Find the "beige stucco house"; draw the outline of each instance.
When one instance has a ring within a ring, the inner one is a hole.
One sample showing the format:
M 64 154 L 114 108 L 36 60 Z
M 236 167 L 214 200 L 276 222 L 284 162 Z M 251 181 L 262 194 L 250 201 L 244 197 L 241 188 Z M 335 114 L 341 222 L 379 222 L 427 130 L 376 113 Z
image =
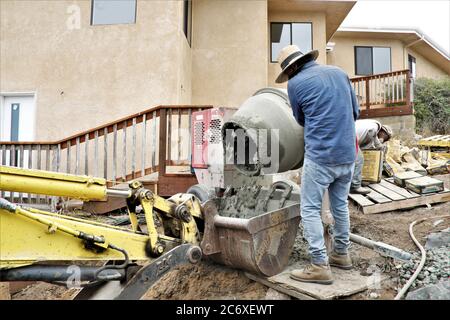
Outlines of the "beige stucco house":
M 117 1 L 99 0 L 27 0 L 1 0 L 0 5 L 0 140 L 18 139 L 27 141 L 60 139 L 157 105 L 208 105 L 237 107 L 250 95 L 262 87 L 275 85 L 274 80 L 279 70 L 276 58 L 279 51 L 284 45 L 295 43 L 305 50 L 318 49 L 320 54 L 317 62 L 339 65 L 351 76 L 355 75 L 354 46 L 375 46 L 390 47 L 391 61 L 390 70 L 408 69 L 408 53 L 416 59 L 416 75 L 435 77 L 449 73 L 449 59 L 417 33 L 379 32 L 337 29 L 357 1 L 247 0 L 214 1 L 210 0 L 172 1 L 121 0 Z
M 429 78 L 438 78 L 450 75 L 450 62 L 448 54 L 431 41 L 422 33 L 415 30 L 391 29 L 340 28 L 334 35 L 329 44 L 329 49 L 327 53 L 327 63 L 341 67 L 352 77 L 395 71 L 399 70 L 410 69 L 414 78 L 426 77 Z

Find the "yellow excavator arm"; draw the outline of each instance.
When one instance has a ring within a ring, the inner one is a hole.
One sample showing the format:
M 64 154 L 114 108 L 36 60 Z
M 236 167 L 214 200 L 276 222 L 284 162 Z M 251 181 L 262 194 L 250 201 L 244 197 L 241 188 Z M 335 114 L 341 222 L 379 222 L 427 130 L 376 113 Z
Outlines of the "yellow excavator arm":
M 93 267 L 87 267 L 85 278 L 93 281 L 108 277 L 127 278 L 127 267 L 137 263 L 149 266 L 160 257 L 164 259 L 165 253 L 174 251 L 178 246 L 185 255 L 178 254 L 178 260 L 165 265 L 189 262 L 197 262 L 202 255 L 199 247 L 200 233 L 195 220 L 203 218 L 198 198 L 188 194 L 178 194 L 168 199 L 163 198 L 144 188 L 139 181 L 132 181 L 126 190 L 108 189 L 104 179 L 58 173 L 1 166 L 0 171 L 0 190 L 4 191 L 66 197 L 84 200 L 103 200 L 109 197 L 123 197 L 127 199 L 127 208 L 132 228 L 119 227 L 85 219 L 20 206 L 0 198 L 0 270 L 3 281 L 14 280 L 39 280 L 50 281 L 55 280 L 55 275 L 74 261 L 124 261 L 120 268 L 104 266 L 92 273 Z M 137 217 L 137 207 L 141 207 L 144 214 L 145 223 L 139 225 Z M 41 265 L 52 261 L 52 266 Z M 144 224 L 147 232 L 142 231 Z M 57 260 L 61 265 L 54 264 Z M 88 274 L 95 278 L 89 279 Z M 37 265 L 30 267 L 25 267 L 33 264 Z

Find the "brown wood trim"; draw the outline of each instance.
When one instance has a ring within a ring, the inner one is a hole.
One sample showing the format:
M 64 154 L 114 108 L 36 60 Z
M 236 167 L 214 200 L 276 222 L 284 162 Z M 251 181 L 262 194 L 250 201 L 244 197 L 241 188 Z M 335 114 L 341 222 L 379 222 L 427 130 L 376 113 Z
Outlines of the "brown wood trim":
M 56 142 L 40 141 L 36 141 L 32 142 L 28 141 L 0 141 L 0 144 L 3 145 L 30 145 L 34 146 L 39 145 L 46 145 L 53 146 L 58 144 Z
M 386 101 L 379 103 L 381 102 L 375 102 L 375 101 L 370 103 L 371 107 L 373 105 L 379 105 L 396 104 L 401 104 L 406 105 L 408 104 L 407 100 L 403 100 Z M 400 106 L 398 106 L 386 106 L 386 108 L 396 108 Z M 365 105 L 364 103 L 363 105 Z
M 363 109 L 361 110 L 360 117 L 361 119 L 368 118 L 378 117 L 397 116 L 409 115 L 413 114 L 413 111 L 412 106 L 404 105 L 406 106 L 385 107 L 387 108 L 371 109 L 367 110 Z
M 367 76 L 358 77 L 350 78 L 351 83 L 352 82 L 356 82 L 370 80 L 382 78 L 399 75 L 405 74 L 409 74 L 409 69 L 403 69 L 405 70 L 400 70 L 391 72 L 378 74 Z
M 195 174 L 187 173 L 166 173 L 162 175 L 165 177 L 195 177 Z
M 159 134 L 159 168 L 159 174 L 164 174 L 166 170 L 167 137 L 167 114 L 166 109 L 160 109 Z

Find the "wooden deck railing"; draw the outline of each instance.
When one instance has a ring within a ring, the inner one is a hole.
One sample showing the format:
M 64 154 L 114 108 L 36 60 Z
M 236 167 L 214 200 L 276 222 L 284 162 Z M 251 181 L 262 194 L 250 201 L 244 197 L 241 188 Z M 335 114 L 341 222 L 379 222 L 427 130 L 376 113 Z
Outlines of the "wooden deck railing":
M 405 115 L 413 114 L 412 94 L 410 74 L 409 70 L 402 70 L 393 72 L 361 77 L 353 78 L 351 80 L 355 93 L 359 100 L 360 106 L 360 118 L 366 118 L 392 116 Z
M 206 109 L 212 106 L 158 106 L 54 142 L 0 142 L 0 163 L 4 165 L 76 174 L 91 175 L 107 179 L 110 185 L 130 180 L 158 172 L 159 176 L 181 173 L 190 174 L 191 144 L 191 112 Z M 41 203 L 41 197 L 37 196 L 31 197 L 27 196 L 29 201 L 37 199 Z M 22 202 L 23 194 L 15 195 Z M 1 196 L 6 196 L 2 191 Z M 46 202 L 50 200 L 46 197 Z

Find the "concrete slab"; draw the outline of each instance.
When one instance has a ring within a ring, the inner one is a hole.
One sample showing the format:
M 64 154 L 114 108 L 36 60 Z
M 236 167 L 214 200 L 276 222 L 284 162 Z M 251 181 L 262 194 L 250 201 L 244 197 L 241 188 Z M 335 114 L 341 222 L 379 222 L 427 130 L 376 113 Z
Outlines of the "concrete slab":
M 383 275 L 379 276 L 364 276 L 360 275 L 359 271 L 353 270 L 347 271 L 332 267 L 334 282 L 330 285 L 325 285 L 301 282 L 290 278 L 290 270 L 302 268 L 304 265 L 297 263 L 287 267 L 284 271 L 277 275 L 267 278 L 245 273 L 251 279 L 283 293 L 287 294 L 299 299 L 310 299 L 329 300 L 352 295 L 366 290 L 370 287 L 376 286 L 389 277 Z

